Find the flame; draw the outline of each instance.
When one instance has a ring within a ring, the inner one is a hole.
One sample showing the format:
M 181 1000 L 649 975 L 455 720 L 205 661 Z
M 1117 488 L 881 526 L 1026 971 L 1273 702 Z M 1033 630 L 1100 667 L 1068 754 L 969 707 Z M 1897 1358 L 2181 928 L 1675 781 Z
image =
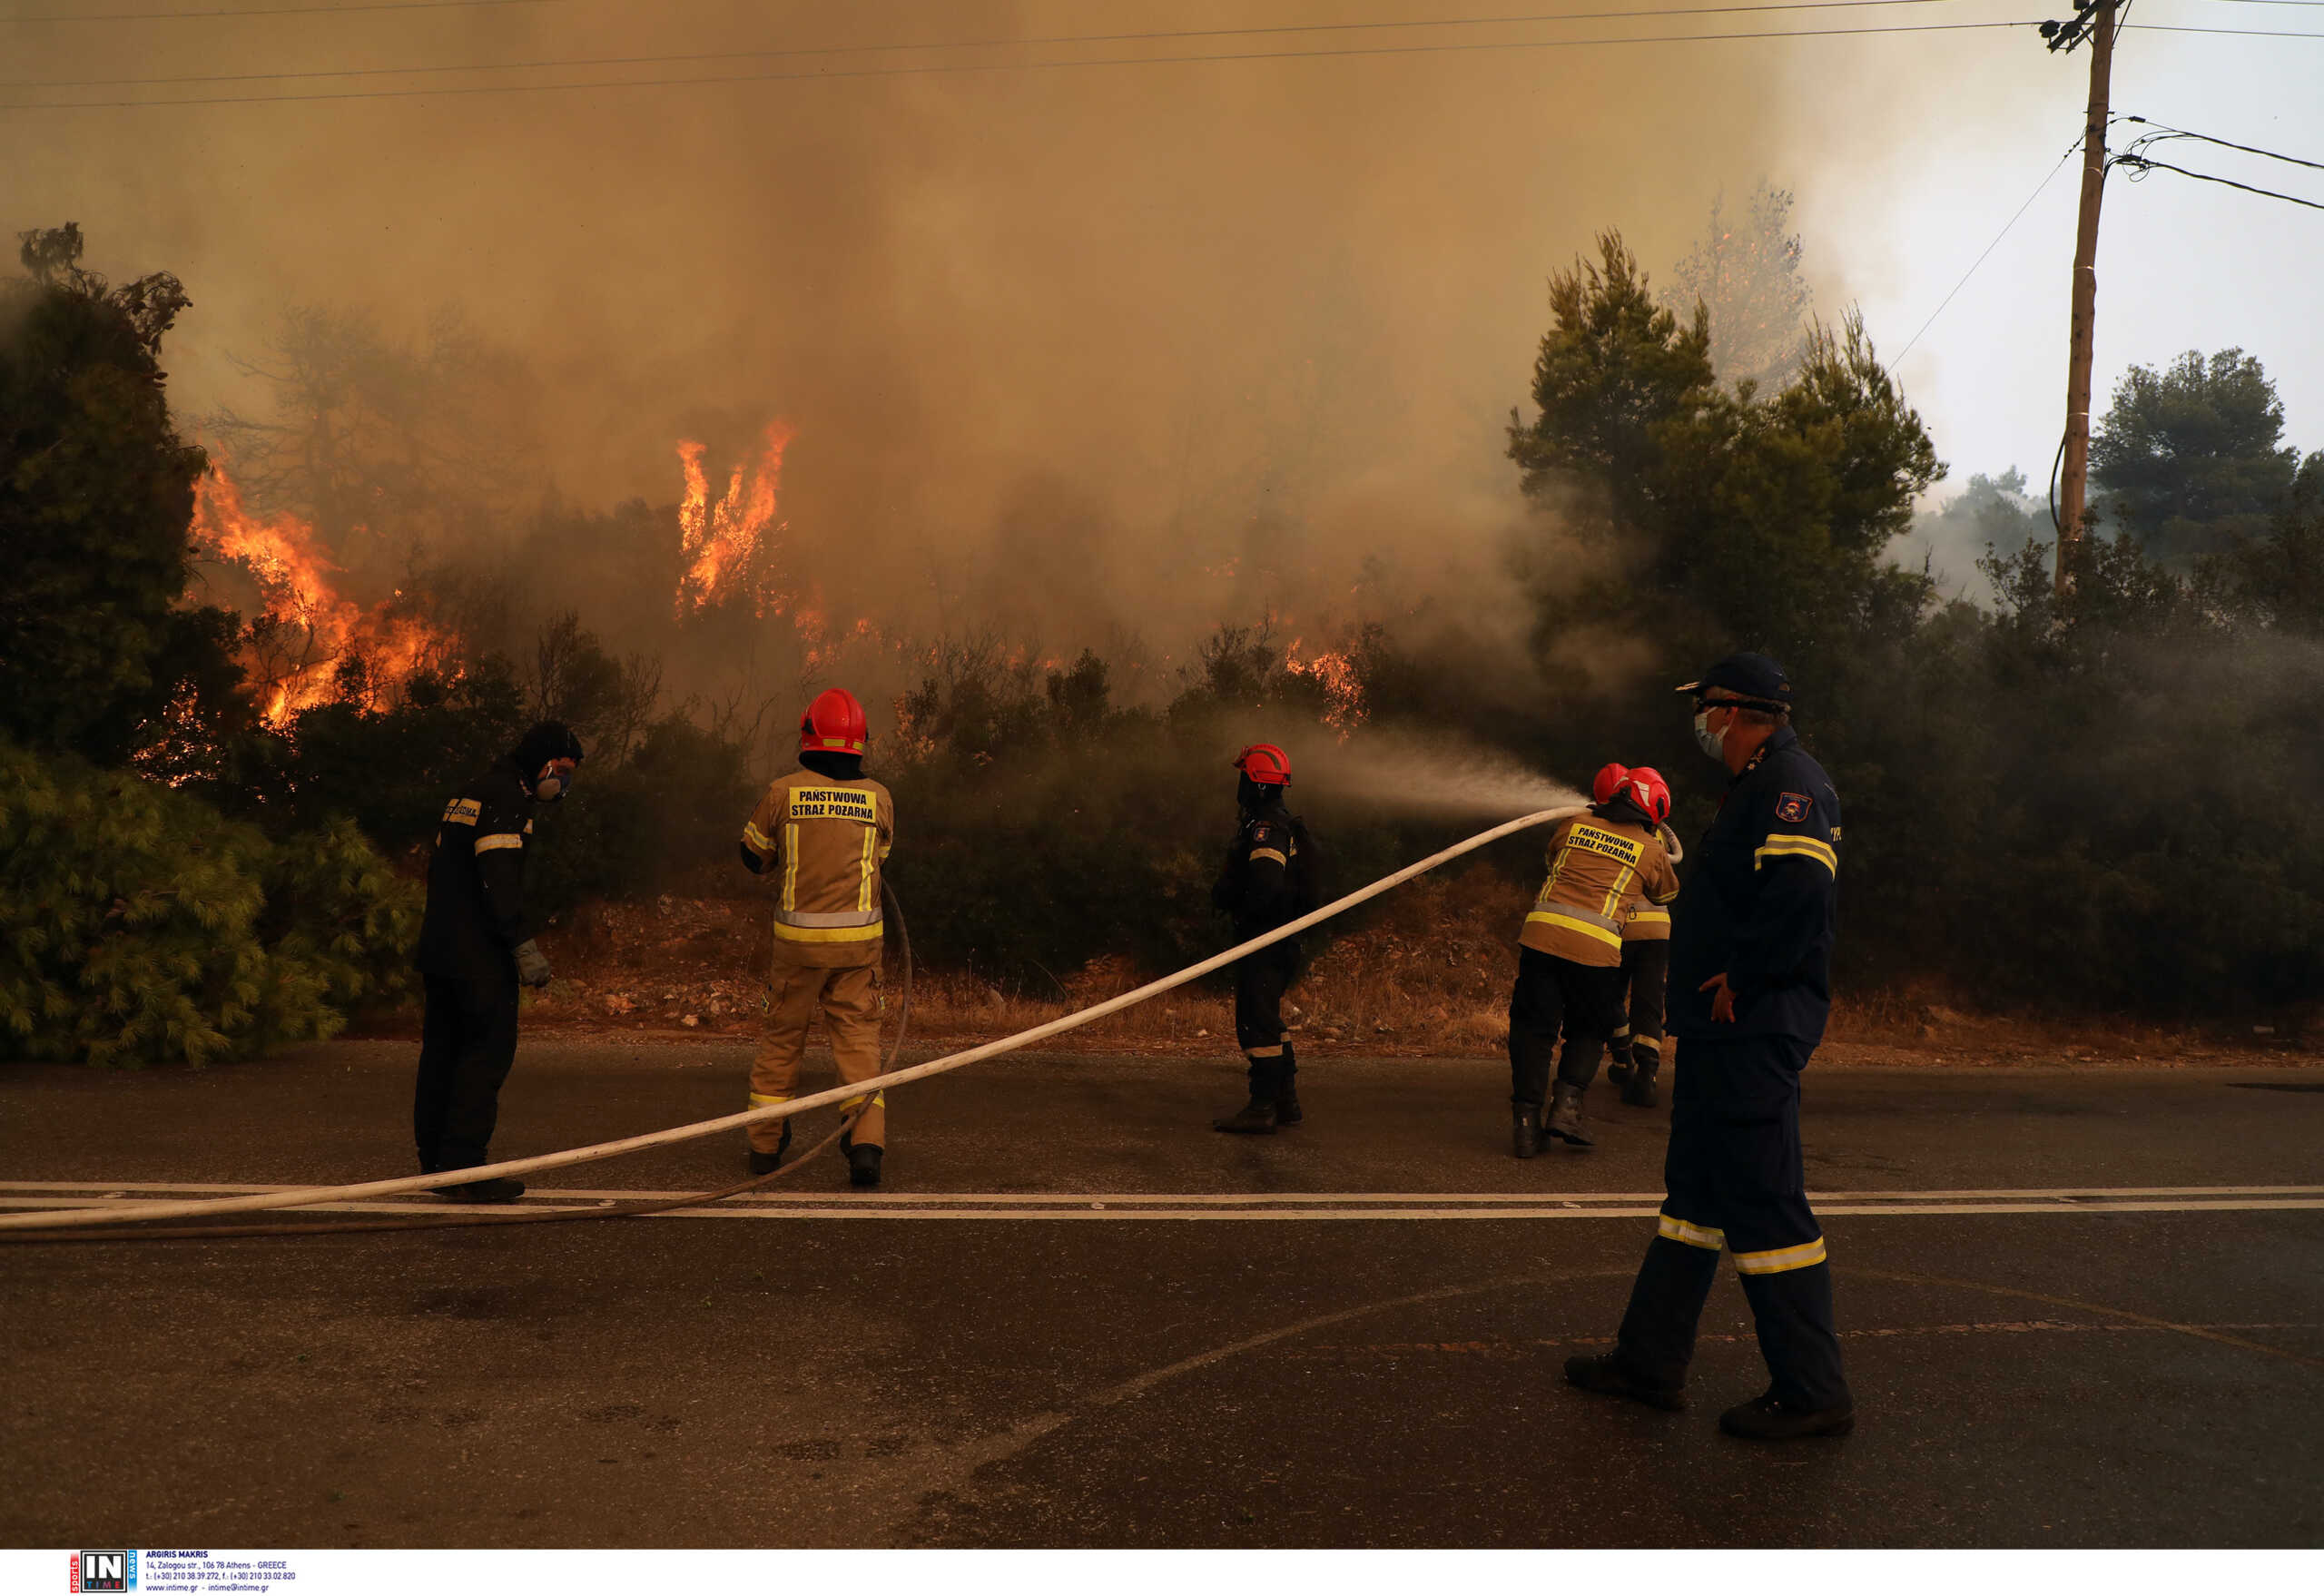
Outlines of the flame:
M 1327 698 L 1323 718 L 1343 742 L 1369 717 L 1360 672 L 1348 653 L 1338 651 L 1319 652 L 1304 662 L 1300 656 L 1302 639 L 1295 638 L 1287 652 L 1284 666 L 1287 673 L 1309 679 L 1320 686 Z
M 679 614 L 725 602 L 743 588 L 747 566 L 768 529 L 784 529 L 775 519 L 783 454 L 796 432 L 787 421 L 777 418 L 766 427 L 763 450 L 754 468 L 740 462 L 732 470 L 724 495 L 713 502 L 703 464 L 704 444 L 684 439 L 676 446 L 685 487 L 678 516 L 687 567 L 680 579 L 675 605 Z M 769 595 L 761 591 L 752 595 L 755 607 L 764 615 Z
M 239 489 L 222 466 L 214 464 L 197 482 L 190 537 L 202 554 L 242 566 L 256 581 L 264 607 L 245 642 L 246 665 L 260 693 L 262 718 L 278 728 L 299 712 L 350 695 L 340 666 L 360 662 L 369 684 L 399 684 L 419 670 L 438 666 L 452 652 L 453 638 L 423 620 L 391 614 L 391 602 L 368 609 L 339 594 L 330 574 L 338 569 L 321 551 L 310 525 L 291 515 L 261 517 L 244 509 Z M 377 694 L 377 685 L 356 685 L 354 694 L 368 702 Z

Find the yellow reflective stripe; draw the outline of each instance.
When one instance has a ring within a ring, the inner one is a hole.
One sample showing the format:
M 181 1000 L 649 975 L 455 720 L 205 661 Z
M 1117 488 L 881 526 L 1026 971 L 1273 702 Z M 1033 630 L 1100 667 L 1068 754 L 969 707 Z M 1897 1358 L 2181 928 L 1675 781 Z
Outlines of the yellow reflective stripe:
M 883 934 L 883 924 L 876 920 L 867 925 L 839 927 L 810 928 L 789 925 L 778 921 L 773 925 L 774 936 L 781 941 L 802 943 L 832 943 L 881 940 Z
M 1270 848 L 1260 848 L 1253 850 L 1249 856 L 1249 862 L 1256 862 L 1262 860 L 1270 860 L 1278 864 L 1287 866 L 1287 856 L 1282 852 Z
M 773 1105 L 791 1100 L 792 1094 L 781 1094 L 770 1095 L 753 1092 L 748 1095 L 748 1106 L 753 1108 Z
M 1770 1274 L 1805 1268 L 1827 1262 L 1827 1256 L 1824 1239 L 1820 1236 L 1814 1241 L 1785 1248 L 1757 1252 L 1741 1252 L 1734 1255 L 1737 1266 L 1740 1272 L 1748 1274 Z
M 1667 907 L 1654 905 L 1636 910 L 1630 917 L 1633 922 L 1648 922 L 1666 924 L 1670 923 L 1670 915 Z
M 755 852 L 763 855 L 773 852 L 773 841 L 753 823 L 746 823 L 742 836 L 743 842 Z
M 874 908 L 878 863 L 876 830 L 868 825 L 863 829 L 860 872 L 860 882 L 857 908 L 859 911 L 870 911 Z
M 855 1108 L 862 1105 L 865 1099 L 859 1096 L 854 1098 L 843 1100 L 841 1106 L 844 1111 Z M 872 1097 L 872 1105 L 885 1108 L 884 1091 Z
M 1619 950 L 1623 938 L 1619 931 L 1597 923 L 1581 912 L 1568 912 L 1561 905 L 1534 911 L 1527 916 L 1528 923 L 1540 922 L 1560 928 L 1578 931 Z
M 786 822 L 783 833 L 784 872 L 779 903 L 783 911 L 796 908 L 796 876 L 799 852 L 798 842 L 798 824 L 794 822 Z
M 1283 1044 L 1246 1049 L 1246 1057 L 1252 1059 L 1278 1058 L 1283 1055 L 1284 1049 Z
M 1829 844 L 1810 837 L 1790 834 L 1772 835 L 1754 854 L 1755 872 L 1769 857 L 1797 856 L 1812 859 L 1822 864 L 1837 878 L 1837 852 Z
M 495 833 L 478 837 L 474 843 L 474 851 L 478 852 L 507 849 L 521 849 L 524 845 L 524 837 L 519 833 Z
M 1658 1235 L 1662 1238 L 1716 1252 L 1725 1247 L 1725 1234 L 1719 1229 L 1699 1227 L 1667 1214 L 1659 1215 Z

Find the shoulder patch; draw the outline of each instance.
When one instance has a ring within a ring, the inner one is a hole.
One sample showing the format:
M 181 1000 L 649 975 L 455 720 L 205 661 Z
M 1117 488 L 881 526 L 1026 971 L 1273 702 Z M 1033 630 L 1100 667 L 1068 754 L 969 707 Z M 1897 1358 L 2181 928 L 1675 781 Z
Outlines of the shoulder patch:
M 1813 803 L 1807 795 L 1795 793 L 1786 792 L 1779 793 L 1775 808 L 1776 818 L 1786 823 L 1796 824 L 1804 822 L 1813 811 Z
M 1272 828 L 1266 823 L 1262 822 L 1254 824 L 1250 829 L 1249 834 L 1250 840 L 1254 844 L 1267 842 L 1272 837 Z

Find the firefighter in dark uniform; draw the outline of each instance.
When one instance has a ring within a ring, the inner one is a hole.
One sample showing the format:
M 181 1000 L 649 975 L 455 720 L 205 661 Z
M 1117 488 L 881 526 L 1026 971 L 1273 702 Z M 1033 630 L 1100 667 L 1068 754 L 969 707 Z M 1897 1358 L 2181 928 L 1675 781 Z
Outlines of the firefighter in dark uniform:
M 1521 1160 L 1536 1157 L 1546 1138 L 1584 1149 L 1595 1145 L 1581 1122 L 1581 1105 L 1620 1013 L 1624 914 L 1637 894 L 1666 903 L 1679 893 L 1679 882 L 1654 829 L 1668 811 L 1668 787 L 1661 790 L 1658 813 L 1653 785 L 1623 765 L 1610 763 L 1597 773 L 1590 811 L 1559 823 L 1547 842 L 1547 877 L 1520 932 L 1520 961 L 1509 1008 L 1509 1053 L 1512 1069 L 1512 1150 Z M 1551 1096 L 1553 1055 L 1558 1065 Z
M 518 984 L 545 987 L 551 976 L 526 912 L 523 876 L 536 805 L 556 802 L 569 790 L 584 750 L 563 724 L 544 721 L 530 729 L 514 750 L 461 789 L 443 811 L 430 863 L 424 920 L 415 961 L 424 979 L 425 1015 L 414 1102 L 414 1129 L 420 1167 L 428 1174 L 486 1164 L 499 1091 L 512 1065 L 517 1038 Z M 509 1202 L 524 1192 L 522 1181 L 502 1177 L 440 1188 L 443 1196 L 471 1202 Z
M 1291 774 L 1286 753 L 1274 744 L 1248 745 L 1236 757 L 1240 823 L 1211 895 L 1215 908 L 1232 916 L 1235 941 L 1258 936 L 1309 911 L 1315 874 L 1315 849 L 1303 823 L 1285 810 L 1282 796 Z M 1295 936 L 1246 956 L 1235 965 L 1236 1038 L 1248 1063 L 1249 1100 L 1236 1115 L 1214 1120 L 1215 1130 L 1262 1135 L 1300 1123 L 1304 1117 L 1295 1091 L 1296 1058 L 1282 1016 L 1282 1000 L 1303 969 L 1304 954 Z
M 1669 904 L 1657 904 L 1642 893 L 1632 900 L 1622 931 L 1621 974 L 1624 991 L 1624 1014 L 1608 1046 L 1607 1079 L 1620 1089 L 1624 1104 L 1651 1108 L 1659 1105 L 1656 1080 L 1661 1060 L 1671 919 Z M 1669 787 L 1657 772 L 1643 768 L 1631 772 L 1659 792 L 1660 813 L 1668 814 L 1669 807 Z M 1657 824 L 1657 834 L 1675 864 L 1683 852 L 1667 826 Z
M 1697 741 L 1732 773 L 1730 784 L 1674 910 L 1670 955 L 1670 1030 L 1676 1042 L 1672 1121 L 1659 1228 L 1637 1278 L 1612 1354 L 1568 1360 L 1566 1377 L 1579 1387 L 1679 1408 L 1698 1322 L 1723 1249 L 1733 1253 L 1773 1382 L 1763 1396 L 1724 1412 L 1720 1428 L 1746 1439 L 1776 1440 L 1846 1433 L 1855 1417 L 1836 1336 L 1830 1271 L 1821 1229 L 1806 1199 L 1799 1125 L 1799 1077 L 1827 1020 L 1841 823 L 1837 792 L 1790 727 L 1791 688 L 1780 667 L 1761 655 L 1733 655 L 1680 690 L 1694 695 Z

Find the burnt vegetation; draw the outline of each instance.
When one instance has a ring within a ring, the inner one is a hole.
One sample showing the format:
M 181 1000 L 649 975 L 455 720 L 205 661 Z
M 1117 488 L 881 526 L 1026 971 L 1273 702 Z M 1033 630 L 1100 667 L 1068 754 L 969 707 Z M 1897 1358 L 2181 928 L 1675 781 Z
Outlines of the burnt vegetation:
M 76 231 L 25 235 L 23 276 L 0 293 L 0 1047 L 109 1061 L 221 1057 L 331 1030 L 350 1009 L 398 997 L 421 862 L 445 793 L 545 715 L 572 723 L 592 752 L 576 791 L 543 828 L 532 880 L 546 904 L 753 891 L 733 862 L 734 832 L 817 685 L 875 683 L 872 772 L 896 789 L 903 825 L 892 868 L 922 961 L 1022 993 L 1059 990 L 1096 959 L 1163 969 L 1216 947 L 1206 889 L 1232 813 L 1226 759 L 1243 740 L 1310 744 L 1398 727 L 1495 749 L 1570 779 L 1614 756 L 1673 775 L 1682 835 L 1707 822 L 1718 789 L 1666 687 L 1720 652 L 1759 647 L 1792 669 L 1803 735 L 1837 778 L 1846 811 L 1843 976 L 1857 989 L 1916 987 L 1981 1006 L 2201 1019 L 2290 1009 L 2324 989 L 2324 752 L 2310 725 L 2324 686 L 2324 458 L 2289 448 L 2264 371 L 2240 350 L 2132 373 L 2093 446 L 2101 521 L 2060 596 L 2048 525 L 2018 475 L 1984 478 L 1917 525 L 1915 507 L 1945 468 L 1858 320 L 1807 318 L 1785 195 L 1766 191 L 1681 267 L 1687 294 L 1662 299 L 1618 234 L 1553 278 L 1526 412 L 1512 414 L 1505 448 L 1537 515 L 1500 555 L 1533 617 L 1522 648 L 1481 663 L 1482 643 L 1358 617 L 1320 649 L 1255 613 L 1174 657 L 1133 636 L 1052 656 L 1021 638 L 955 627 L 933 642 L 827 616 L 801 556 L 743 543 L 717 587 L 686 564 L 712 507 L 561 506 L 530 479 L 533 444 L 474 419 L 522 401 L 524 372 L 478 350 L 453 318 L 407 350 L 346 315 L 299 312 L 262 368 L 284 401 L 271 418 L 211 417 L 263 513 L 293 516 L 326 566 L 379 596 L 369 608 L 298 587 L 259 556 L 224 561 L 198 489 L 208 462 L 170 416 L 159 351 L 184 291 L 163 273 L 116 289 L 81 267 Z M 1469 828 L 1294 788 L 1351 886 Z M 1929 527 L 1984 549 L 1981 602 L 1897 557 Z M 1531 843 L 1494 856 L 1505 876 L 1531 875 Z

